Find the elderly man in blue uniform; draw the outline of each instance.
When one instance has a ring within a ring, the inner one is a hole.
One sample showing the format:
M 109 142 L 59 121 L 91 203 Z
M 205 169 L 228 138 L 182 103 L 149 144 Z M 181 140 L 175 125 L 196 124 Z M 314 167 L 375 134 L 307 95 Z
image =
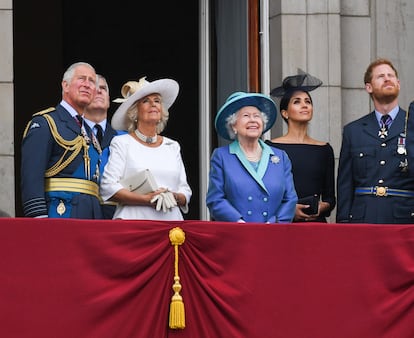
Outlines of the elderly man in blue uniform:
M 84 115 L 84 121 L 94 133 L 92 137 L 96 137 L 99 146 L 98 151 L 101 155 L 99 166 L 100 170 L 100 177 L 102 176 L 104 168 L 108 160 L 109 154 L 109 146 L 112 138 L 118 134 L 107 121 L 107 115 L 110 104 L 110 100 L 109 89 L 107 81 L 102 75 L 97 74 L 98 81 L 97 82 L 96 95 L 90 104 L 86 107 Z M 112 219 L 116 207 L 116 203 L 110 201 L 104 202 L 102 200 L 102 210 L 104 219 Z
M 412 115 L 399 107 L 398 98 L 400 87 L 397 70 L 388 59 L 377 59 L 370 64 L 365 73 L 364 79 L 366 91 L 371 95 L 375 110 L 369 114 L 345 126 L 343 132 L 343 137 L 339 162 L 337 186 L 338 195 L 337 216 L 337 222 L 390 224 L 395 223 L 414 223 L 414 130 L 412 124 Z
M 100 156 L 98 146 L 91 134 L 91 130 L 84 122 L 82 117 L 85 108 L 94 98 L 96 91 L 96 73 L 93 67 L 88 63 L 80 62 L 70 66 L 63 75 L 62 84 L 62 101 L 54 108 L 50 108 L 33 115 L 32 119 L 28 124 L 23 136 L 22 147 L 21 184 L 23 209 L 25 217 L 83 218 L 88 219 L 99 219 L 103 218 L 100 204 L 99 189 L 97 183 L 100 175 L 99 166 Z

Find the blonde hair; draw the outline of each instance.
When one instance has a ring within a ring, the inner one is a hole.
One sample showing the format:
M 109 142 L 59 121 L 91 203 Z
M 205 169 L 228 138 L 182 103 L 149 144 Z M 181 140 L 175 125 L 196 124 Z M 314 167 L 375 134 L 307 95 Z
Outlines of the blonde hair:
M 128 132 L 130 132 L 134 131 L 139 123 L 138 118 L 138 102 L 143 99 L 142 98 L 140 99 L 135 102 L 128 108 L 126 112 L 128 124 L 127 122 L 127 128 Z M 169 112 L 165 107 L 162 101 L 162 97 L 160 95 L 161 101 L 161 118 L 157 125 L 156 131 L 158 135 L 159 134 L 164 130 L 167 124 L 169 117 Z

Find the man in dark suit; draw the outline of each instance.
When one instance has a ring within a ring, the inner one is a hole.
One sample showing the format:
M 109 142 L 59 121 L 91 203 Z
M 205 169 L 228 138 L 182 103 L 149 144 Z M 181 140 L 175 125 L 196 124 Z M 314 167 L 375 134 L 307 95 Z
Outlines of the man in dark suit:
M 79 62 L 70 66 L 63 75 L 62 84 L 62 101 L 54 108 L 50 108 L 35 114 L 27 126 L 23 136 L 22 145 L 21 185 L 24 216 L 31 217 L 79 218 L 92 219 L 99 219 L 103 217 L 100 202 L 97 167 L 100 155 L 96 149 L 91 143 L 91 139 L 82 117 L 85 108 L 94 98 L 96 91 L 96 72 L 89 63 Z
M 399 107 L 398 98 L 400 87 L 397 70 L 388 59 L 377 59 L 368 66 L 364 76 L 365 88 L 372 98 L 375 110 L 359 119 L 350 123 L 344 127 L 339 163 L 337 186 L 338 199 L 337 212 L 337 222 L 364 223 L 414 223 L 414 128 L 410 128 L 412 117 L 407 112 Z
M 99 167 L 99 174 L 98 183 L 102 176 L 104 168 L 108 160 L 109 154 L 109 146 L 112 139 L 117 133 L 107 121 L 107 113 L 110 106 L 110 100 L 109 89 L 107 81 L 103 76 L 98 74 L 98 79 L 96 93 L 95 97 L 90 104 L 86 107 L 84 116 L 85 122 L 93 133 L 92 138 L 96 138 L 95 142 L 93 142 L 97 148 L 100 154 Z M 109 202 L 102 202 L 103 215 L 104 219 L 111 219 L 115 211 L 116 205 L 114 202 L 107 201 Z

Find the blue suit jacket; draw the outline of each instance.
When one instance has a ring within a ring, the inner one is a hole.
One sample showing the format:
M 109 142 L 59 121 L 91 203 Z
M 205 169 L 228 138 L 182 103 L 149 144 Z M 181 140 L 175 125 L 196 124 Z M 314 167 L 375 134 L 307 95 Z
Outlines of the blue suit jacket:
M 374 112 L 346 125 L 344 129 L 338 170 L 337 191 L 338 198 L 337 211 L 337 222 L 372 223 L 413 223 L 414 198 L 399 197 L 391 196 L 383 197 L 371 195 L 355 195 L 355 187 L 369 187 L 382 186 L 394 189 L 414 190 L 414 126 L 413 121 L 414 109 L 410 105 L 406 142 L 407 155 L 397 153 L 398 140 L 404 132 L 405 126 L 406 112 L 400 109 L 388 132 L 388 137 L 381 139 L 378 134 L 380 129 Z M 409 167 L 400 166 L 407 162 Z
M 244 156 L 237 141 L 229 145 L 215 149 L 212 155 L 209 177 L 209 185 L 206 199 L 207 205 L 214 220 L 235 222 L 241 219 L 247 222 L 274 223 L 286 223 L 291 222 L 294 216 L 297 198 L 294 186 L 290 160 L 284 151 L 269 146 L 260 140 L 263 149 L 261 161 L 256 171 Z

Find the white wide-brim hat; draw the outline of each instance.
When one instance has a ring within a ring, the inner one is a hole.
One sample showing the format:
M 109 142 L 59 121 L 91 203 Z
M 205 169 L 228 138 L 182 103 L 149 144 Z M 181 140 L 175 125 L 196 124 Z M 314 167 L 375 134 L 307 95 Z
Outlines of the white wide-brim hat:
M 145 80 L 145 76 L 138 81 L 129 81 L 122 86 L 121 93 L 123 97 L 113 100 L 113 102 L 122 102 L 122 103 L 115 112 L 111 121 L 111 126 L 116 130 L 127 130 L 129 122 L 126 112 L 135 102 L 142 98 L 155 93 L 161 95 L 163 104 L 166 109 L 169 109 L 174 102 L 179 92 L 179 85 L 175 80 L 169 79 L 161 79 L 150 82 Z

